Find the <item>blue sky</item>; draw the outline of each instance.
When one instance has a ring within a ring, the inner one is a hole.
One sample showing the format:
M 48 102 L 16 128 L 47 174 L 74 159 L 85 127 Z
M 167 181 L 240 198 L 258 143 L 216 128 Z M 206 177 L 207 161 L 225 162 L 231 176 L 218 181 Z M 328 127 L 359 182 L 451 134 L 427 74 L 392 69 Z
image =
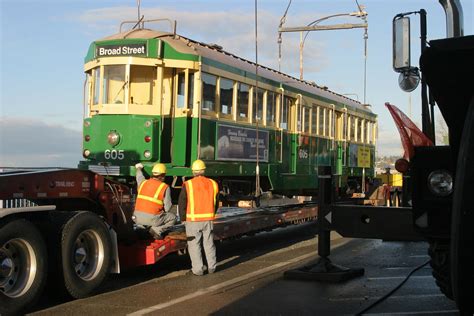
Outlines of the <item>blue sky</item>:
M 81 134 L 83 111 L 83 65 L 84 57 L 91 42 L 117 32 L 121 21 L 137 19 L 136 0 L 93 1 L 89 0 L 0 0 L 1 21 L 0 124 L 0 166 L 76 166 L 81 157 Z M 398 89 L 397 76 L 391 68 L 391 21 L 395 14 L 424 8 L 428 13 L 428 39 L 445 37 L 445 19 L 443 10 L 436 0 L 358 0 L 368 11 L 369 31 L 367 69 L 367 101 L 379 116 L 379 155 L 400 154 L 401 149 L 397 132 L 384 106 L 387 101 L 398 106 L 408 114 L 409 94 Z M 225 50 L 254 61 L 254 0 L 201 1 L 141 0 L 141 12 L 147 19 L 168 17 L 178 21 L 178 33 L 200 41 L 220 44 Z M 327 86 L 333 91 L 363 100 L 363 30 L 355 29 L 339 31 L 313 32 L 307 37 L 304 51 L 305 79 Z M 260 0 L 258 4 L 259 14 L 259 62 L 270 67 L 278 69 L 277 28 L 281 17 L 288 4 L 287 0 Z M 284 26 L 300 26 L 327 15 L 357 11 L 355 0 L 293 0 Z M 299 77 L 298 33 L 284 33 L 282 71 Z M 473 4 L 472 0 L 461 0 L 464 11 L 465 34 L 472 34 Z M 413 48 L 412 63 L 417 64 L 419 52 L 418 30 L 419 20 L 417 15 L 412 21 Z M 415 123 L 420 121 L 419 88 L 411 94 L 411 113 Z M 357 18 L 329 19 L 326 24 L 341 23 L 361 23 Z M 167 24 L 151 24 L 153 28 L 168 30 Z

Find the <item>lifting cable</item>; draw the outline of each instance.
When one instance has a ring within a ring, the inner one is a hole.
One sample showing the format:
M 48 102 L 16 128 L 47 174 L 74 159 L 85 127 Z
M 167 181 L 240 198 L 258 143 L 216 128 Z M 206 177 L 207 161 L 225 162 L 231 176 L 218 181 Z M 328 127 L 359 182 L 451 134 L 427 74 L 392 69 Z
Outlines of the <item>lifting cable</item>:
M 362 315 L 380 303 L 388 298 L 393 294 L 400 288 L 408 281 L 412 274 L 426 266 L 432 260 L 427 260 L 427 261 L 416 267 L 407 275 L 403 281 L 390 291 L 386 294 L 371 304 L 367 307 L 360 311 L 355 314 L 357 316 Z
M 367 73 L 367 49 L 368 31 L 368 27 L 365 27 L 364 30 L 364 38 L 363 36 L 364 42 L 364 96 L 363 101 L 365 105 L 366 103 L 366 93 Z M 358 10 L 359 13 L 363 12 L 363 9 L 358 2 L 358 0 L 355 0 Z M 362 18 L 365 23 L 367 23 L 367 17 L 366 15 Z
M 281 72 L 281 61 L 282 53 L 281 49 L 282 41 L 282 34 L 280 31 L 278 34 L 278 42 L 277 40 L 279 47 L 278 66 L 278 71 Z M 279 27 L 280 29 L 286 21 L 286 16 L 287 14 L 292 1 L 293 0 L 290 0 L 286 9 L 283 16 L 281 17 Z
M 255 198 L 259 198 L 261 189 L 260 187 L 260 183 L 259 160 L 259 123 L 258 110 L 259 106 L 258 101 L 258 88 L 259 90 L 258 83 L 258 37 L 257 33 L 258 29 L 258 17 L 257 4 L 258 0 L 255 0 L 255 71 L 256 79 L 255 77 L 256 85 L 254 96 L 255 100 L 255 112 L 252 117 L 255 118 L 256 126 L 256 179 Z M 263 115 L 263 103 L 262 105 L 262 117 Z

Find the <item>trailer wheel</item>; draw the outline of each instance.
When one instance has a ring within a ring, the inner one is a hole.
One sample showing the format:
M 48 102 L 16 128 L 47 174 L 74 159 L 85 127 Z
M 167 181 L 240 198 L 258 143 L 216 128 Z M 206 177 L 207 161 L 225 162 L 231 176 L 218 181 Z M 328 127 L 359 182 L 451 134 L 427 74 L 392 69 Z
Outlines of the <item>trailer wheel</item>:
M 111 261 L 112 251 L 112 242 L 107 228 L 103 221 L 96 214 L 89 212 L 80 212 L 68 220 L 63 227 L 61 234 L 61 264 L 64 280 L 64 284 L 69 294 L 74 298 L 81 298 L 86 297 L 93 293 L 102 283 L 105 279 L 108 273 Z
M 0 315 L 16 314 L 21 313 L 25 308 L 34 304 L 41 294 L 47 278 L 47 253 L 45 244 L 42 235 L 33 224 L 23 219 L 16 219 L 18 220 L 9 221 L 0 226 Z
M 451 271 L 453 291 L 454 297 L 461 312 L 474 313 L 474 301 L 473 303 L 474 292 L 474 234 L 472 230 L 474 223 L 474 207 L 472 201 L 472 192 L 474 192 L 474 96 L 470 101 L 461 139 L 458 157 L 455 184 L 454 189 L 451 234 L 451 261 L 452 267 Z

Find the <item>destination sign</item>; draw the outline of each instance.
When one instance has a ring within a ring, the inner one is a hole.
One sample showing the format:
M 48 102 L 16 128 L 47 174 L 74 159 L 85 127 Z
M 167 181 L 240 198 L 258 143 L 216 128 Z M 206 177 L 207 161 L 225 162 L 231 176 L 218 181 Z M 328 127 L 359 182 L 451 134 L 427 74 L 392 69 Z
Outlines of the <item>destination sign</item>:
M 139 44 L 132 44 L 110 45 L 96 46 L 96 57 L 104 57 L 127 56 L 146 56 L 147 52 L 146 42 Z

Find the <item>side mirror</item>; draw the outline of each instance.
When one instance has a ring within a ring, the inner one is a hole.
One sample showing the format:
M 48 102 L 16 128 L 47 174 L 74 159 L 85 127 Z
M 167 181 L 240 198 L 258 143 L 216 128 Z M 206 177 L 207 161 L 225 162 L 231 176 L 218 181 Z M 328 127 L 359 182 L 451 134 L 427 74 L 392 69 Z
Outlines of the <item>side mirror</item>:
M 416 89 L 419 84 L 421 79 L 420 74 L 418 68 L 414 67 L 405 70 L 400 73 L 398 80 L 399 86 L 403 91 L 407 92 L 411 92 Z
M 395 71 L 400 73 L 399 80 L 399 86 L 403 91 L 410 92 L 416 89 L 420 81 L 420 76 L 418 68 L 411 66 L 410 55 L 410 19 L 407 17 L 397 15 L 393 20 L 393 67 Z
M 410 19 L 407 17 L 398 17 L 396 16 L 393 21 L 393 67 L 396 72 L 402 72 L 407 69 L 411 68 L 410 55 Z

